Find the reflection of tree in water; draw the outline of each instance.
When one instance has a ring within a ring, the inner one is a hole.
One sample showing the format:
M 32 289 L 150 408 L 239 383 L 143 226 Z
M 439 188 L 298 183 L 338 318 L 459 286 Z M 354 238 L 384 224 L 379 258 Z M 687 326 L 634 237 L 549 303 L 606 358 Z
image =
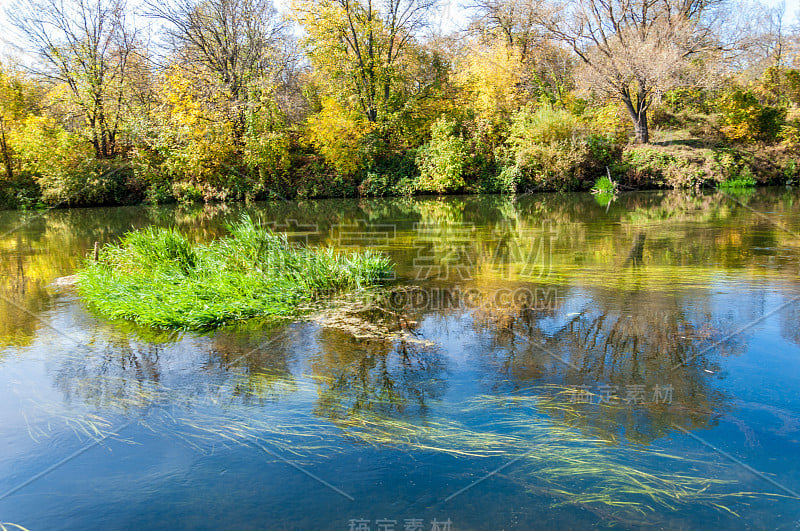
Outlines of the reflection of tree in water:
M 780 332 L 782 337 L 786 340 L 800 346 L 800 300 L 799 300 L 787 306 L 780 314 Z
M 726 409 L 726 396 L 712 386 L 713 379 L 720 370 L 720 357 L 741 354 L 745 348 L 740 337 L 726 338 L 727 333 L 736 328 L 737 321 L 713 313 L 703 295 L 685 296 L 649 290 L 616 291 L 597 289 L 588 294 L 574 294 L 574 299 L 583 301 L 582 308 L 570 314 L 520 308 L 495 312 L 488 306 L 473 314 L 475 325 L 493 340 L 491 364 L 503 386 L 510 382 L 516 390 L 535 384 L 557 384 L 577 391 L 582 387 L 595 395 L 601 394 L 600 386 L 612 386 L 618 399 L 598 407 L 599 396 L 590 397 L 591 404 L 575 403 L 564 409 L 563 402 L 549 413 L 591 430 L 599 430 L 605 436 L 624 433 L 629 439 L 648 442 L 669 432 L 672 424 L 688 427 L 705 426 Z M 671 404 L 654 395 L 657 385 L 660 390 L 672 385 Z M 631 395 L 638 389 L 632 386 L 643 386 L 644 395 Z
M 652 274 L 645 279 L 652 283 L 663 270 L 672 275 L 703 279 L 723 268 L 759 268 L 780 249 L 798 249 L 796 239 L 734 203 L 717 197 L 668 194 L 625 194 L 606 211 L 588 195 L 505 197 L 449 197 L 444 199 L 282 202 L 248 205 L 56 210 L 39 216 L 1 240 L 0 293 L 37 314 L 51 307 L 52 295 L 44 288 L 53 278 L 71 273 L 95 241 L 108 242 L 130 229 L 150 224 L 179 225 L 199 239 L 211 239 L 224 232 L 224 222 L 237 217 L 242 210 L 253 210 L 267 220 L 320 224 L 320 241 L 335 240 L 333 225 L 361 222 L 400 223 L 399 240 L 389 249 L 401 267 L 409 268 L 416 256 L 412 243 L 414 222 L 429 222 L 435 250 L 441 241 L 441 255 L 446 257 L 457 224 L 473 224 L 478 228 L 470 233 L 474 283 L 490 289 L 502 282 L 517 282 L 518 263 L 537 249 L 530 240 L 545 220 L 557 229 L 552 266 L 557 281 L 571 285 L 558 292 L 584 286 L 595 306 L 561 323 L 554 314 L 508 306 L 488 309 L 486 329 L 493 329 L 495 370 L 522 382 L 548 377 L 569 384 L 601 381 L 611 384 L 645 383 L 649 389 L 660 377 L 675 385 L 675 400 L 690 400 L 681 406 L 705 411 L 714 410 L 716 397 L 709 395 L 706 369 L 716 373 L 720 347 L 697 358 L 687 370 L 661 376 L 656 372 L 681 355 L 689 358 L 731 327 L 716 323 L 704 329 L 712 314 L 693 311 L 689 300 L 672 294 L 665 274 L 663 283 L 624 299 L 602 290 L 631 279 L 628 271 L 618 272 L 630 250 L 636 250 L 631 263 Z M 353 407 L 400 410 L 418 409 L 440 393 L 437 382 L 444 363 L 437 353 L 410 343 L 404 356 L 401 345 L 361 342 L 338 331 L 321 331 L 320 338 L 341 351 L 314 368 L 332 390 L 326 396 L 328 410 L 343 411 Z M 213 381 L 231 391 L 230 400 L 255 403 L 273 396 L 289 379 L 289 339 L 248 355 L 230 367 L 224 366 L 258 344 L 221 333 L 200 342 L 209 353 L 205 376 L 196 378 L 194 386 Z M 86 375 L 109 374 L 134 382 L 161 374 L 164 359 L 139 339 L 126 344 L 121 337 L 108 339 L 107 366 L 87 364 Z M 29 342 L 41 324 L 7 303 L 0 305 L 0 344 Z M 796 219 L 797 203 L 764 190 L 749 200 L 752 207 L 791 220 Z M 579 362 L 580 371 L 568 369 L 520 339 L 519 334 L 543 339 L 564 355 Z M 406 319 L 419 322 L 425 314 L 456 315 L 460 310 L 413 311 Z M 22 219 L 17 214 L 0 216 L 0 228 L 10 228 Z M 796 337 L 795 317 L 788 318 L 783 334 Z M 782 275 L 787 268 L 779 256 L 771 274 Z M 796 279 L 796 257 L 791 263 L 791 280 Z M 733 343 L 722 347 L 736 353 L 741 347 Z M 114 396 L 113 385 L 97 396 Z M 342 406 L 331 408 L 339 392 Z M 752 315 L 761 316 L 765 310 L 758 307 Z M 635 241 L 645 242 L 637 251 Z
M 320 349 L 312 361 L 313 372 L 318 382 L 318 398 L 315 411 L 319 416 L 346 423 L 350 414 L 369 411 L 379 414 L 394 414 L 413 415 L 423 413 L 428 409 L 428 402 L 442 395 L 446 384 L 444 378 L 445 364 L 438 352 L 429 346 L 411 341 L 362 340 L 347 332 L 323 327 L 317 338 Z
M 263 404 L 270 401 L 274 401 L 296 390 L 297 384 L 290 366 L 295 357 L 293 353 L 293 338 L 284 326 L 266 327 L 261 323 L 253 323 L 234 330 L 221 330 L 213 335 L 211 348 L 204 368 L 208 374 L 220 374 L 225 382 L 226 394 L 230 394 L 229 400 L 239 402 L 245 405 Z
M 401 276 L 414 275 L 408 270 L 420 250 L 414 247 L 415 232 L 411 230 L 415 222 L 427 223 L 431 249 L 439 262 L 449 260 L 453 256 L 452 232 L 473 225 L 478 229 L 469 233 L 470 245 L 466 257 L 477 276 L 489 279 L 515 272 L 519 256 L 528 257 L 533 249 L 530 235 L 541 229 L 543 220 L 558 228 L 553 255 L 553 272 L 591 265 L 619 267 L 621 262 L 608 261 L 619 256 L 620 248 L 628 249 L 636 234 L 647 231 L 647 245 L 641 261 L 648 264 L 736 268 L 769 266 L 777 274 L 788 265 L 796 275 L 797 258 L 800 248 L 795 238 L 750 211 L 721 196 L 672 193 L 623 194 L 608 211 L 596 205 L 590 195 L 531 195 L 516 199 L 498 196 L 403 200 L 389 199 L 288 202 L 281 201 L 242 205 L 208 205 L 128 207 L 52 210 L 44 213 L 0 212 L 0 234 L 21 227 L 0 238 L 0 294 L 35 313 L 48 307 L 50 296 L 44 288 L 57 277 L 71 274 L 96 241 L 104 244 L 133 229 L 149 225 L 176 225 L 197 240 L 209 240 L 225 233 L 225 223 L 250 210 L 268 221 L 318 224 L 320 242 L 337 243 L 335 226 L 363 223 L 397 224 L 397 239 L 389 248 Z M 7 303 L 0 306 L 0 344 L 20 344 L 30 340 L 39 324 Z M 793 195 L 760 189 L 748 205 L 792 225 L 799 206 Z M 786 226 L 796 232 L 800 227 Z
M 62 392 L 66 403 L 88 406 L 104 413 L 133 413 L 144 410 L 153 402 L 157 400 L 163 372 L 161 357 L 165 349 L 164 345 L 139 341 L 127 334 L 110 332 L 98 341 L 90 341 L 91 351 L 87 352 L 79 347 L 62 361 L 55 374 L 54 383 Z
M 131 326 L 118 327 L 110 325 L 97 329 L 97 339 L 87 341 L 92 351 L 77 350 L 63 359 L 56 373 L 55 383 L 62 391 L 66 401 L 81 402 L 101 411 L 129 412 L 146 409 L 151 403 L 173 399 L 183 405 L 213 403 L 219 406 L 252 406 L 275 400 L 295 390 L 297 385 L 290 369 L 292 337 L 273 327 L 256 326 L 220 331 L 208 337 L 161 333 Z

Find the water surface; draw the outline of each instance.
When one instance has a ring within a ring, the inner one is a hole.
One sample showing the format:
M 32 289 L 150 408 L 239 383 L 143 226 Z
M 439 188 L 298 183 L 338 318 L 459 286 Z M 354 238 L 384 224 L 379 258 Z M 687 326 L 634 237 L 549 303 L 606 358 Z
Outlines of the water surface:
M 257 203 L 249 206 L 127 207 L 0 213 L 0 448 L 0 520 L 33 529 L 94 528 L 447 529 L 520 529 L 658 525 L 671 528 L 796 528 L 800 520 L 800 386 L 800 193 L 789 189 L 766 189 L 742 195 L 659 193 L 629 193 L 604 206 L 589 194 Z M 146 225 L 177 226 L 199 241 L 214 239 L 246 210 L 299 244 L 328 244 L 346 250 L 368 247 L 386 252 L 396 263 L 396 276 L 382 288 L 318 303 L 307 319 L 275 322 L 254 321 L 207 333 L 157 331 L 106 320 L 88 310 L 74 290 L 51 285 L 56 278 L 72 274 L 94 246 Z

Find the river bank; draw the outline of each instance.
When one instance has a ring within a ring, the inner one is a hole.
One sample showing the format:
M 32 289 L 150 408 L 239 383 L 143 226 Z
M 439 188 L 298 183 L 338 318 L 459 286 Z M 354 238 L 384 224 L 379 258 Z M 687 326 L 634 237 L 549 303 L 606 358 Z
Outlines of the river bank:
M 646 145 L 626 144 L 608 135 L 567 136 L 550 142 L 529 142 L 510 151 L 500 146 L 490 154 L 485 147 L 461 145 L 462 155 L 441 153 L 431 162 L 417 149 L 397 150 L 379 157 L 368 169 L 349 174 L 338 172 L 313 155 L 295 149 L 284 173 L 269 176 L 249 173 L 234 163 L 200 177 L 192 174 L 161 175 L 158 168 L 145 165 L 139 160 L 87 161 L 58 168 L 60 181 L 44 176 L 24 175 L 0 188 L 0 206 L 12 209 L 149 204 L 231 203 L 275 199 L 310 199 L 364 197 L 409 197 L 417 195 L 449 195 L 512 194 L 538 192 L 588 191 L 602 186 L 601 179 L 610 178 L 616 189 L 625 191 L 671 189 L 694 190 L 722 187 L 743 188 L 760 185 L 790 185 L 800 182 L 800 167 L 797 151 L 784 144 L 756 143 L 736 146 L 677 133 L 654 134 L 655 142 Z M 457 159 L 456 168 L 450 167 L 453 156 Z

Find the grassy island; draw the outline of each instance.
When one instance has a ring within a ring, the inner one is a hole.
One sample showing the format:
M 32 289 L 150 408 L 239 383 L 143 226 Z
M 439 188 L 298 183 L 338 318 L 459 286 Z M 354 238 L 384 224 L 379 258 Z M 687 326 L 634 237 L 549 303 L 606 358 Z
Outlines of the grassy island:
M 254 317 L 295 315 L 301 312 L 301 306 L 323 293 L 340 290 L 355 289 L 378 282 L 390 266 L 389 258 L 374 252 L 340 253 L 329 247 L 312 248 L 290 244 L 285 236 L 260 227 L 248 216 L 230 227 L 230 236 L 204 244 L 193 244 L 176 229 L 152 227 L 128 233 L 117 243 L 108 245 L 78 274 L 78 287 L 92 308 L 110 318 L 131 320 L 140 324 L 173 329 L 204 329 Z

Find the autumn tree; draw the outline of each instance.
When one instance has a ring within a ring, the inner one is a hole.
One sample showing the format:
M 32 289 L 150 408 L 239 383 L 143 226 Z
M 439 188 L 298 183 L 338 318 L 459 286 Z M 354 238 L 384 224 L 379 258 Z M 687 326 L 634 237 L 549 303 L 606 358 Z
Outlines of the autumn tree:
M 475 0 L 471 6 L 475 14 L 467 30 L 473 38 L 473 43 L 469 48 L 471 57 L 469 64 L 472 69 L 476 68 L 475 56 L 483 56 L 483 63 L 494 61 L 494 68 L 488 65 L 484 66 L 483 70 L 509 70 L 503 77 L 517 79 L 513 87 L 521 96 L 528 98 L 547 98 L 551 103 L 562 102 L 566 93 L 571 87 L 571 79 L 574 62 L 569 52 L 560 45 L 541 23 L 554 8 L 544 0 Z
M 28 88 L 28 84 L 21 73 L 0 63 L 0 157 L 5 174 L 6 183 L 14 180 L 14 151 L 10 141 L 11 130 L 36 104 L 30 100 L 34 92 Z
M 69 101 L 86 125 L 85 129 L 98 159 L 115 157 L 118 153 L 118 138 L 127 102 L 127 85 L 131 75 L 130 60 L 136 49 L 136 34 L 127 20 L 127 8 L 124 0 L 19 0 L 8 11 L 9 18 L 41 60 L 42 67 L 34 71 L 56 85 L 63 85 Z
M 584 67 L 577 77 L 591 91 L 617 98 L 624 103 L 635 129 L 635 138 L 638 143 L 649 143 L 648 111 L 656 98 L 665 91 L 686 82 L 686 75 L 694 60 L 704 53 L 719 49 L 720 45 L 714 34 L 714 14 L 722 0 L 576 0 L 559 5 L 555 15 L 544 19 L 543 23 L 552 34 L 567 44 L 579 58 Z
M 298 0 L 294 6 L 295 17 L 306 33 L 304 43 L 311 62 L 319 76 L 327 80 L 327 88 L 344 103 L 353 104 L 370 123 L 383 121 L 389 113 L 405 104 L 394 97 L 394 92 L 403 82 L 405 61 L 415 45 L 416 39 L 429 22 L 429 17 L 435 6 L 435 0 L 384 0 L 378 3 L 371 0 Z
M 193 82 L 192 91 L 204 105 L 210 106 L 232 124 L 235 144 L 240 144 L 243 140 L 248 116 L 260 102 L 295 64 L 296 58 L 284 21 L 278 14 L 269 0 L 147 0 L 149 15 L 165 21 L 174 62 Z

